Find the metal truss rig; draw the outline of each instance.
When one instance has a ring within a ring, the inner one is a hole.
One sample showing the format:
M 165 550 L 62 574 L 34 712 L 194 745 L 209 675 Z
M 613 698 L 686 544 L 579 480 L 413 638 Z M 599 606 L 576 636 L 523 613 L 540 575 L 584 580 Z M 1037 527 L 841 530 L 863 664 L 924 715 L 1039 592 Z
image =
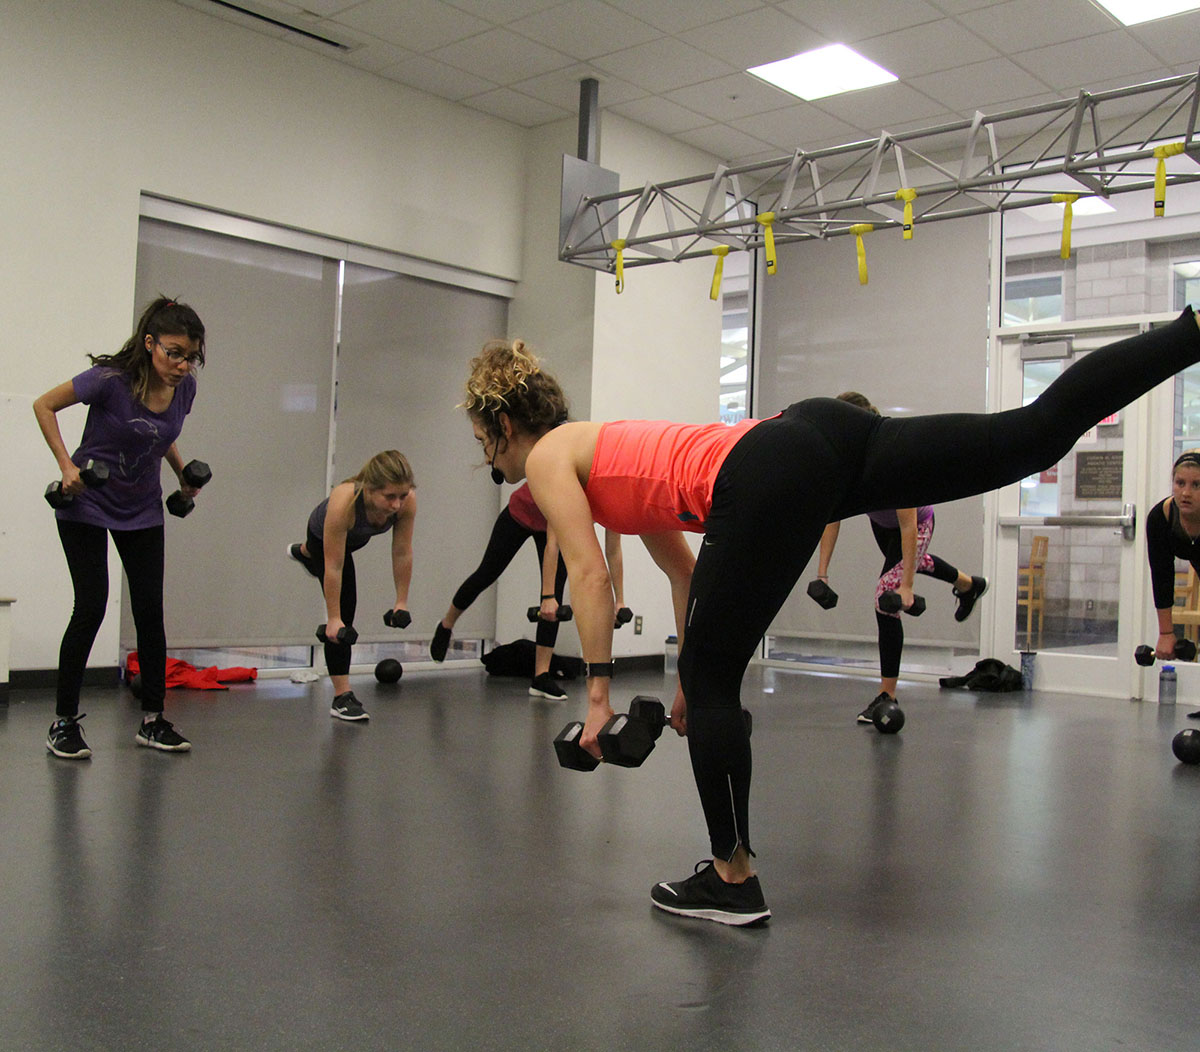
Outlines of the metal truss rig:
M 893 135 L 884 130 L 879 137 L 751 164 L 719 167 L 716 172 L 569 200 L 570 188 L 564 187 L 561 259 L 603 271 L 634 267 L 756 249 L 782 244 L 860 233 L 867 222 L 876 230 L 924 223 L 1047 204 L 1071 195 L 1108 197 L 1121 193 L 1162 187 L 1200 180 L 1200 72 L 1057 101 Z M 1164 156 L 1183 153 L 1196 170 L 1165 172 Z M 1142 162 L 1157 158 L 1158 181 Z M 906 173 L 911 170 L 929 181 L 913 184 Z M 651 218 L 661 208 L 662 228 Z M 623 225 L 622 245 L 613 246 Z

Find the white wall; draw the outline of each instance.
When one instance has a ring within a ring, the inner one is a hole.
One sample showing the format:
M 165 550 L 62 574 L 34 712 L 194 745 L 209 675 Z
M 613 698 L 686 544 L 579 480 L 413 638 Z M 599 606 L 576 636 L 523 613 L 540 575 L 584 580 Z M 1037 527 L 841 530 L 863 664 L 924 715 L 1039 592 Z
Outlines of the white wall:
M 14 595 L 13 668 L 53 668 L 70 605 L 70 586 L 51 518 L 40 493 L 56 469 L 28 409 L 33 397 L 87 367 L 85 354 L 115 351 L 132 328 L 139 194 L 146 192 L 511 278 L 521 275 L 526 132 L 504 122 L 357 71 L 300 49 L 163 0 L 6 0 L 0 8 L 0 64 L 6 85 L 0 101 L 0 213 L 5 280 L 0 281 L 0 315 L 4 320 L 0 426 L 6 449 L 2 476 L 0 594 Z M 117 619 L 110 614 L 91 657 L 95 666 L 117 661 Z M 77 439 L 84 415 L 63 413 L 68 440 Z

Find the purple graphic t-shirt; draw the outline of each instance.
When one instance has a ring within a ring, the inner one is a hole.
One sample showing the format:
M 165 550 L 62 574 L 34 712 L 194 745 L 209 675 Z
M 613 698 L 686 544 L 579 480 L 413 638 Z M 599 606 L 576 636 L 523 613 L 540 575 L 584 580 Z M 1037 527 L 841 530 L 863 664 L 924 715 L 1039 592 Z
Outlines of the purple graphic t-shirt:
M 75 376 L 72 381 L 77 398 L 89 408 L 82 439 L 71 459 L 78 467 L 91 457 L 107 465 L 110 473 L 106 485 L 77 494 L 73 502 L 55 513 L 59 519 L 88 523 L 109 529 L 130 530 L 163 524 L 162 497 L 160 475 L 162 458 L 181 432 L 184 420 L 193 405 L 196 389 L 195 376 L 187 375 L 175 390 L 172 401 L 164 412 L 156 413 L 134 398 L 128 383 L 118 370 L 98 365 Z

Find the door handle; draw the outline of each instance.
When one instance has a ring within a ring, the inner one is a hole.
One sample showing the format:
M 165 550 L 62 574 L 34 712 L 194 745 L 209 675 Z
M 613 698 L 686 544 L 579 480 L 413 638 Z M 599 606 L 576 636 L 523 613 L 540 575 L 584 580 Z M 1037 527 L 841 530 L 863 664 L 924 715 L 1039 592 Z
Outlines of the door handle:
M 998 521 L 1000 526 L 1009 527 L 1022 527 L 1045 526 L 1056 527 L 1079 526 L 1110 526 L 1119 528 L 1124 540 L 1134 540 L 1136 533 L 1136 505 L 1132 503 L 1124 503 L 1121 515 L 1092 515 L 1078 514 L 1047 516 L 1001 516 Z

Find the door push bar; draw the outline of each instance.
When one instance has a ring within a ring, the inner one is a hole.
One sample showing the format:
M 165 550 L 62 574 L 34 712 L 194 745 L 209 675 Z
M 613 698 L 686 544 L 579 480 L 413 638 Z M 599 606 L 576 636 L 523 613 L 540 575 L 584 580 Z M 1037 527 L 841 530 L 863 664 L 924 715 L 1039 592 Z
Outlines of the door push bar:
M 1121 515 L 1084 515 L 1032 516 L 1003 516 L 999 518 L 999 525 L 1005 527 L 1030 527 L 1037 526 L 1058 527 L 1081 526 L 1110 526 L 1119 528 L 1124 540 L 1134 540 L 1136 531 L 1136 505 L 1132 503 L 1124 503 Z

